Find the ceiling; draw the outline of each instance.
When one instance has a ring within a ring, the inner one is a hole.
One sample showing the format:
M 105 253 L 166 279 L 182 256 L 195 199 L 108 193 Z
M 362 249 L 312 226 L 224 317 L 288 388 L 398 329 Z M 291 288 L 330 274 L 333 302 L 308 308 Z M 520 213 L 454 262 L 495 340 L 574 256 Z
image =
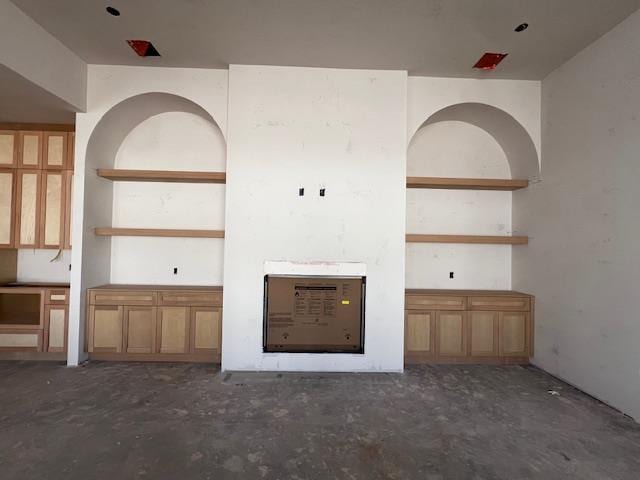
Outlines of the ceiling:
M 527 79 L 539 80 L 640 7 L 640 0 L 113 0 L 12 0 L 16 5 L 88 63 L 185 67 L 225 68 L 230 64 L 247 64 L 408 70 L 411 75 Z M 483 52 L 502 52 L 510 54 L 494 72 L 473 71 L 472 66 Z M 162 58 L 137 58 L 125 43 L 128 38 L 152 40 Z M 105 12 L 106 5 L 120 9 L 121 17 L 113 17 Z M 513 28 L 524 22 L 530 23 L 529 30 L 516 34 Z
M 57 97 L 27 80 L 7 67 L 0 65 L 0 105 L 0 122 L 23 123 L 62 123 L 71 124 L 75 122 L 75 113 L 70 106 Z

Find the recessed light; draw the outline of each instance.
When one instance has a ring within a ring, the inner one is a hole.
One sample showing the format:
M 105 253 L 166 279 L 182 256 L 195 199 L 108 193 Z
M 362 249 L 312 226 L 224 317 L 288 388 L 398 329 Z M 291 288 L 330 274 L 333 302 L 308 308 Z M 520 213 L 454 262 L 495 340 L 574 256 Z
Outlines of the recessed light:
M 522 23 L 515 28 L 514 31 L 519 33 L 525 31 L 529 26 L 529 24 L 527 23 Z
M 120 16 L 120 11 L 113 7 L 109 6 L 105 8 L 107 9 L 106 10 L 110 15 L 115 16 Z
M 508 54 L 504 53 L 485 53 L 476 63 L 473 68 L 484 70 L 494 70 L 498 65 Z

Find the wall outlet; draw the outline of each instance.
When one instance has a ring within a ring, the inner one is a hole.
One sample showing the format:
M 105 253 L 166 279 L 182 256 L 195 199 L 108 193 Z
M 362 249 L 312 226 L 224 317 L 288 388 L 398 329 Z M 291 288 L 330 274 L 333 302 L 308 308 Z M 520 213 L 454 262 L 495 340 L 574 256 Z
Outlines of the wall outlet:
M 449 272 L 449 278 L 452 279 L 454 278 L 454 272 Z
M 178 269 L 179 268 L 175 267 L 173 269 L 173 274 L 176 275 L 178 274 Z

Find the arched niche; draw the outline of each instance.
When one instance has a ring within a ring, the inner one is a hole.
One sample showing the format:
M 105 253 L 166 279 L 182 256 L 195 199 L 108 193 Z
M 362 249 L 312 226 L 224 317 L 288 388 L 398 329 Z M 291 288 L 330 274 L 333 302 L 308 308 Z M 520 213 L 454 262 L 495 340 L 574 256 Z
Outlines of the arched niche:
M 168 93 L 152 92 L 131 97 L 122 101 L 110 109 L 102 118 L 95 127 L 88 142 L 86 153 L 86 164 L 87 170 L 99 168 L 113 168 L 117 152 L 124 140 L 134 128 L 153 116 L 171 112 L 183 112 L 199 116 L 214 125 L 219 130 L 219 126 L 212 116 L 200 106 L 188 99 Z
M 417 131 L 426 126 L 441 122 L 453 121 L 467 123 L 482 129 L 492 136 L 501 147 L 504 152 L 508 162 L 512 178 L 535 180 L 539 178 L 539 167 L 538 154 L 534 143 L 527 131 L 515 118 L 503 110 L 486 104 L 476 103 L 461 103 L 444 108 L 433 114 L 421 124 Z

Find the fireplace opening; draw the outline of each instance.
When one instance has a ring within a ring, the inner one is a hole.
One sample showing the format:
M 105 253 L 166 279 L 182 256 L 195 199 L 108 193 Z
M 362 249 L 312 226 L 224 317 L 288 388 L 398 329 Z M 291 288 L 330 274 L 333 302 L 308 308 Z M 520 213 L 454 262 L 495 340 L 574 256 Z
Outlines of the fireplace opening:
M 311 353 L 364 353 L 365 290 L 366 286 L 365 277 L 269 275 L 265 275 L 264 285 L 263 352 Z

